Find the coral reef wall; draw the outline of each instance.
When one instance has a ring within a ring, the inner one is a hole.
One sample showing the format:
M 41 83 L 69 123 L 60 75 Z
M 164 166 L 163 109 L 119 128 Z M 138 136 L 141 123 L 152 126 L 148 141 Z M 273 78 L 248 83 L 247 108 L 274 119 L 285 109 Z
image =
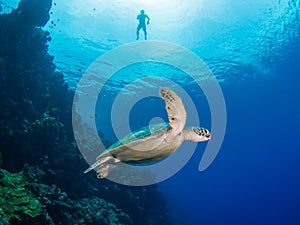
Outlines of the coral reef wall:
M 52 0 L 21 0 L 19 6 L 10 13 L 0 15 L 0 142 L 0 224 L 128 224 L 168 224 L 167 210 L 161 194 L 155 186 L 147 187 L 126 187 L 103 180 L 96 179 L 94 174 L 83 175 L 83 172 L 87 166 L 76 146 L 72 131 L 71 118 L 71 112 L 73 93 L 69 89 L 63 78 L 63 73 L 57 72 L 53 60 L 53 56 L 49 55 L 47 43 L 51 40 L 50 33 L 42 29 L 49 19 L 49 14 L 52 4 Z

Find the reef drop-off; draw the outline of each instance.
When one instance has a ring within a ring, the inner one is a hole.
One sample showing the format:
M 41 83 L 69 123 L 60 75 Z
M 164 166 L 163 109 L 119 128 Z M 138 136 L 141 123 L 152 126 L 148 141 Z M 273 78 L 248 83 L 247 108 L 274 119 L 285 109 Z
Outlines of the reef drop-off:
M 52 0 L 21 0 L 17 8 L 8 13 L 0 15 L 0 119 L 0 224 L 135 224 L 168 224 L 166 205 L 161 194 L 155 185 L 148 187 L 127 187 L 104 180 L 99 181 L 92 174 L 84 175 L 83 172 L 87 165 L 78 150 L 73 135 L 71 120 L 72 99 L 74 94 L 68 87 L 63 78 L 63 73 L 57 72 L 52 56 L 48 54 L 48 42 L 51 41 L 50 33 L 41 28 L 47 23 L 52 4 Z

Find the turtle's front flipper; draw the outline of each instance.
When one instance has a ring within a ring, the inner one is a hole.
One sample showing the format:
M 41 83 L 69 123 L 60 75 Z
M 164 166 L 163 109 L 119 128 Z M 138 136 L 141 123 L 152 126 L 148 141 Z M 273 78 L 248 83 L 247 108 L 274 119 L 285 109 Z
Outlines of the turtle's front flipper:
M 114 165 L 120 161 L 120 160 L 116 158 L 115 158 L 109 154 L 106 155 L 102 155 L 104 156 L 99 157 L 99 159 L 86 170 L 85 169 L 84 173 L 87 173 L 96 168 L 99 167 L 98 171 L 97 169 L 97 175 L 99 171 L 107 171 L 102 173 L 105 174 L 106 172 L 106 175 L 100 178 L 103 178 L 108 175 L 108 173 L 116 166 Z M 109 170 L 104 168 L 111 166 L 109 165 L 115 166 Z
M 165 88 L 161 88 L 160 91 L 160 95 L 164 100 L 166 105 L 166 109 L 168 114 L 168 118 L 171 126 L 175 135 L 179 134 L 183 129 L 185 125 L 186 121 L 186 112 L 183 104 L 181 99 L 176 93 L 169 89 Z

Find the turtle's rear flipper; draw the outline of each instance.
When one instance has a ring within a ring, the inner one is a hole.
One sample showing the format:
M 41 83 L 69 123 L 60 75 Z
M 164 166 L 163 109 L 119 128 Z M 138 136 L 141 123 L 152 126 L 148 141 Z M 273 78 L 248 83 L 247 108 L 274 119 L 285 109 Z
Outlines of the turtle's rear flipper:
M 97 171 L 97 177 L 100 178 L 104 178 L 118 165 L 114 164 L 104 163 L 106 164 L 102 164 Z
M 86 170 L 85 169 L 84 173 L 87 173 L 94 169 L 97 169 L 95 168 L 100 167 L 106 165 L 106 163 L 112 163 L 112 164 L 116 163 L 120 161 L 119 159 L 115 158 L 109 154 L 108 155 L 104 155 L 102 156 Z

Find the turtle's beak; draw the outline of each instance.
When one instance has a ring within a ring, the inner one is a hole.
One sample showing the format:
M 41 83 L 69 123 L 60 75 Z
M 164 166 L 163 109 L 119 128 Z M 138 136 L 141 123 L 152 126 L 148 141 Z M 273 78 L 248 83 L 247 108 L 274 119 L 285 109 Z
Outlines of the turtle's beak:
M 210 133 L 206 135 L 206 137 L 209 141 L 211 138 L 211 134 Z

